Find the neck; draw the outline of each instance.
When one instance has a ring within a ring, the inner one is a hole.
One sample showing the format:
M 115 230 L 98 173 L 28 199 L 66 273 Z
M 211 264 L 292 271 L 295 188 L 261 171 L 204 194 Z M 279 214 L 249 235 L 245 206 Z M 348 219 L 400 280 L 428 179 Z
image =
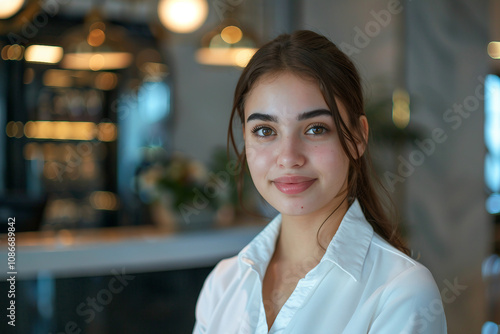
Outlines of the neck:
M 333 237 L 338 229 L 343 218 L 348 208 L 349 203 L 345 200 L 319 212 L 307 215 L 299 216 L 292 216 L 282 215 L 282 221 L 280 233 L 277 242 L 275 254 L 275 258 L 284 263 L 298 265 L 302 264 L 315 265 L 320 261 Z M 337 209 L 332 213 L 335 208 Z

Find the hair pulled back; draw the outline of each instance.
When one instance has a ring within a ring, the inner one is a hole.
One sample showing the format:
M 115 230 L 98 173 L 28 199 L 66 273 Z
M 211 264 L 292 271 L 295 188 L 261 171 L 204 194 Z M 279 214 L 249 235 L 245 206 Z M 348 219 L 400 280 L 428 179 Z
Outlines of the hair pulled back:
M 350 204 L 357 198 L 367 220 L 372 226 L 374 231 L 398 249 L 408 254 L 409 252 L 397 230 L 397 225 L 389 219 L 387 213 L 380 196 L 375 190 L 374 181 L 381 187 L 381 183 L 373 171 L 367 147 L 364 153 L 360 156 L 356 144 L 362 142 L 367 143 L 363 136 L 360 116 L 365 115 L 364 108 L 364 100 L 360 77 L 354 64 L 337 46 L 325 37 L 314 32 L 306 30 L 302 30 L 289 34 L 284 34 L 267 43 L 257 51 L 243 71 L 236 86 L 228 133 L 228 141 L 236 152 L 240 168 L 240 175 L 239 190 L 241 190 L 242 176 L 245 171 L 246 161 L 245 151 L 239 152 L 234 137 L 233 126 L 236 116 L 244 125 L 244 111 L 246 98 L 257 81 L 265 75 L 279 74 L 285 72 L 291 73 L 303 78 L 310 79 L 317 83 L 326 103 L 331 111 L 334 123 L 338 130 L 340 143 L 349 161 L 347 198 Z M 347 119 L 343 121 L 336 102 L 336 98 L 341 102 L 347 113 Z

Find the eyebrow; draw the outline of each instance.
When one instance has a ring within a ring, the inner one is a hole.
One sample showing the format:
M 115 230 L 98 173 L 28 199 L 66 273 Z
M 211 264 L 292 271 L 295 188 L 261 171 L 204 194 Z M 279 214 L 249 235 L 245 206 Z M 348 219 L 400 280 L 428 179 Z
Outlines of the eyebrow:
M 297 117 L 297 120 L 300 121 L 316 117 L 325 115 L 328 116 L 332 116 L 332 114 L 329 110 L 323 109 L 318 109 L 316 110 L 309 111 L 301 114 Z
M 250 115 L 249 116 L 247 119 L 247 123 L 250 121 L 254 120 L 258 120 L 265 121 L 273 122 L 277 123 L 278 121 L 277 117 L 268 114 L 258 113 L 254 113 Z
M 318 109 L 316 110 L 308 111 L 300 114 L 297 116 L 297 120 L 300 121 L 320 116 L 332 116 L 332 114 L 329 110 L 323 109 Z M 249 115 L 247 119 L 247 123 L 253 120 L 258 120 L 272 122 L 278 123 L 278 118 L 275 116 L 267 114 L 259 113 L 254 113 L 250 115 Z

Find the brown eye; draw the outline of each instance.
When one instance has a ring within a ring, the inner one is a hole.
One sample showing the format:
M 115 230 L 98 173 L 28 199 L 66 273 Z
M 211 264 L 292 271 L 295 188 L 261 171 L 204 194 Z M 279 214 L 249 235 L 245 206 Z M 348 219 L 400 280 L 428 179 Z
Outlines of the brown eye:
M 325 133 L 326 131 L 326 129 L 322 126 L 313 126 L 306 132 L 309 134 L 320 135 Z
M 264 136 L 268 136 L 272 134 L 272 130 L 268 128 L 264 128 L 260 131 L 262 131 L 262 135 Z
M 267 127 L 258 127 L 252 130 L 252 132 L 258 136 L 261 137 L 268 137 L 274 135 L 274 131 L 271 128 Z

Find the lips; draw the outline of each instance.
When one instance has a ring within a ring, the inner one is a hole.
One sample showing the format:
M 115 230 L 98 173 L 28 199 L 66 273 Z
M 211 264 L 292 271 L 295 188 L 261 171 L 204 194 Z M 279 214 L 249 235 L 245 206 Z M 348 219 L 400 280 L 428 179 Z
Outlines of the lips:
M 273 184 L 275 185 L 278 190 L 285 194 L 291 195 L 300 193 L 308 189 L 317 179 L 301 176 L 283 176 L 273 180 Z

